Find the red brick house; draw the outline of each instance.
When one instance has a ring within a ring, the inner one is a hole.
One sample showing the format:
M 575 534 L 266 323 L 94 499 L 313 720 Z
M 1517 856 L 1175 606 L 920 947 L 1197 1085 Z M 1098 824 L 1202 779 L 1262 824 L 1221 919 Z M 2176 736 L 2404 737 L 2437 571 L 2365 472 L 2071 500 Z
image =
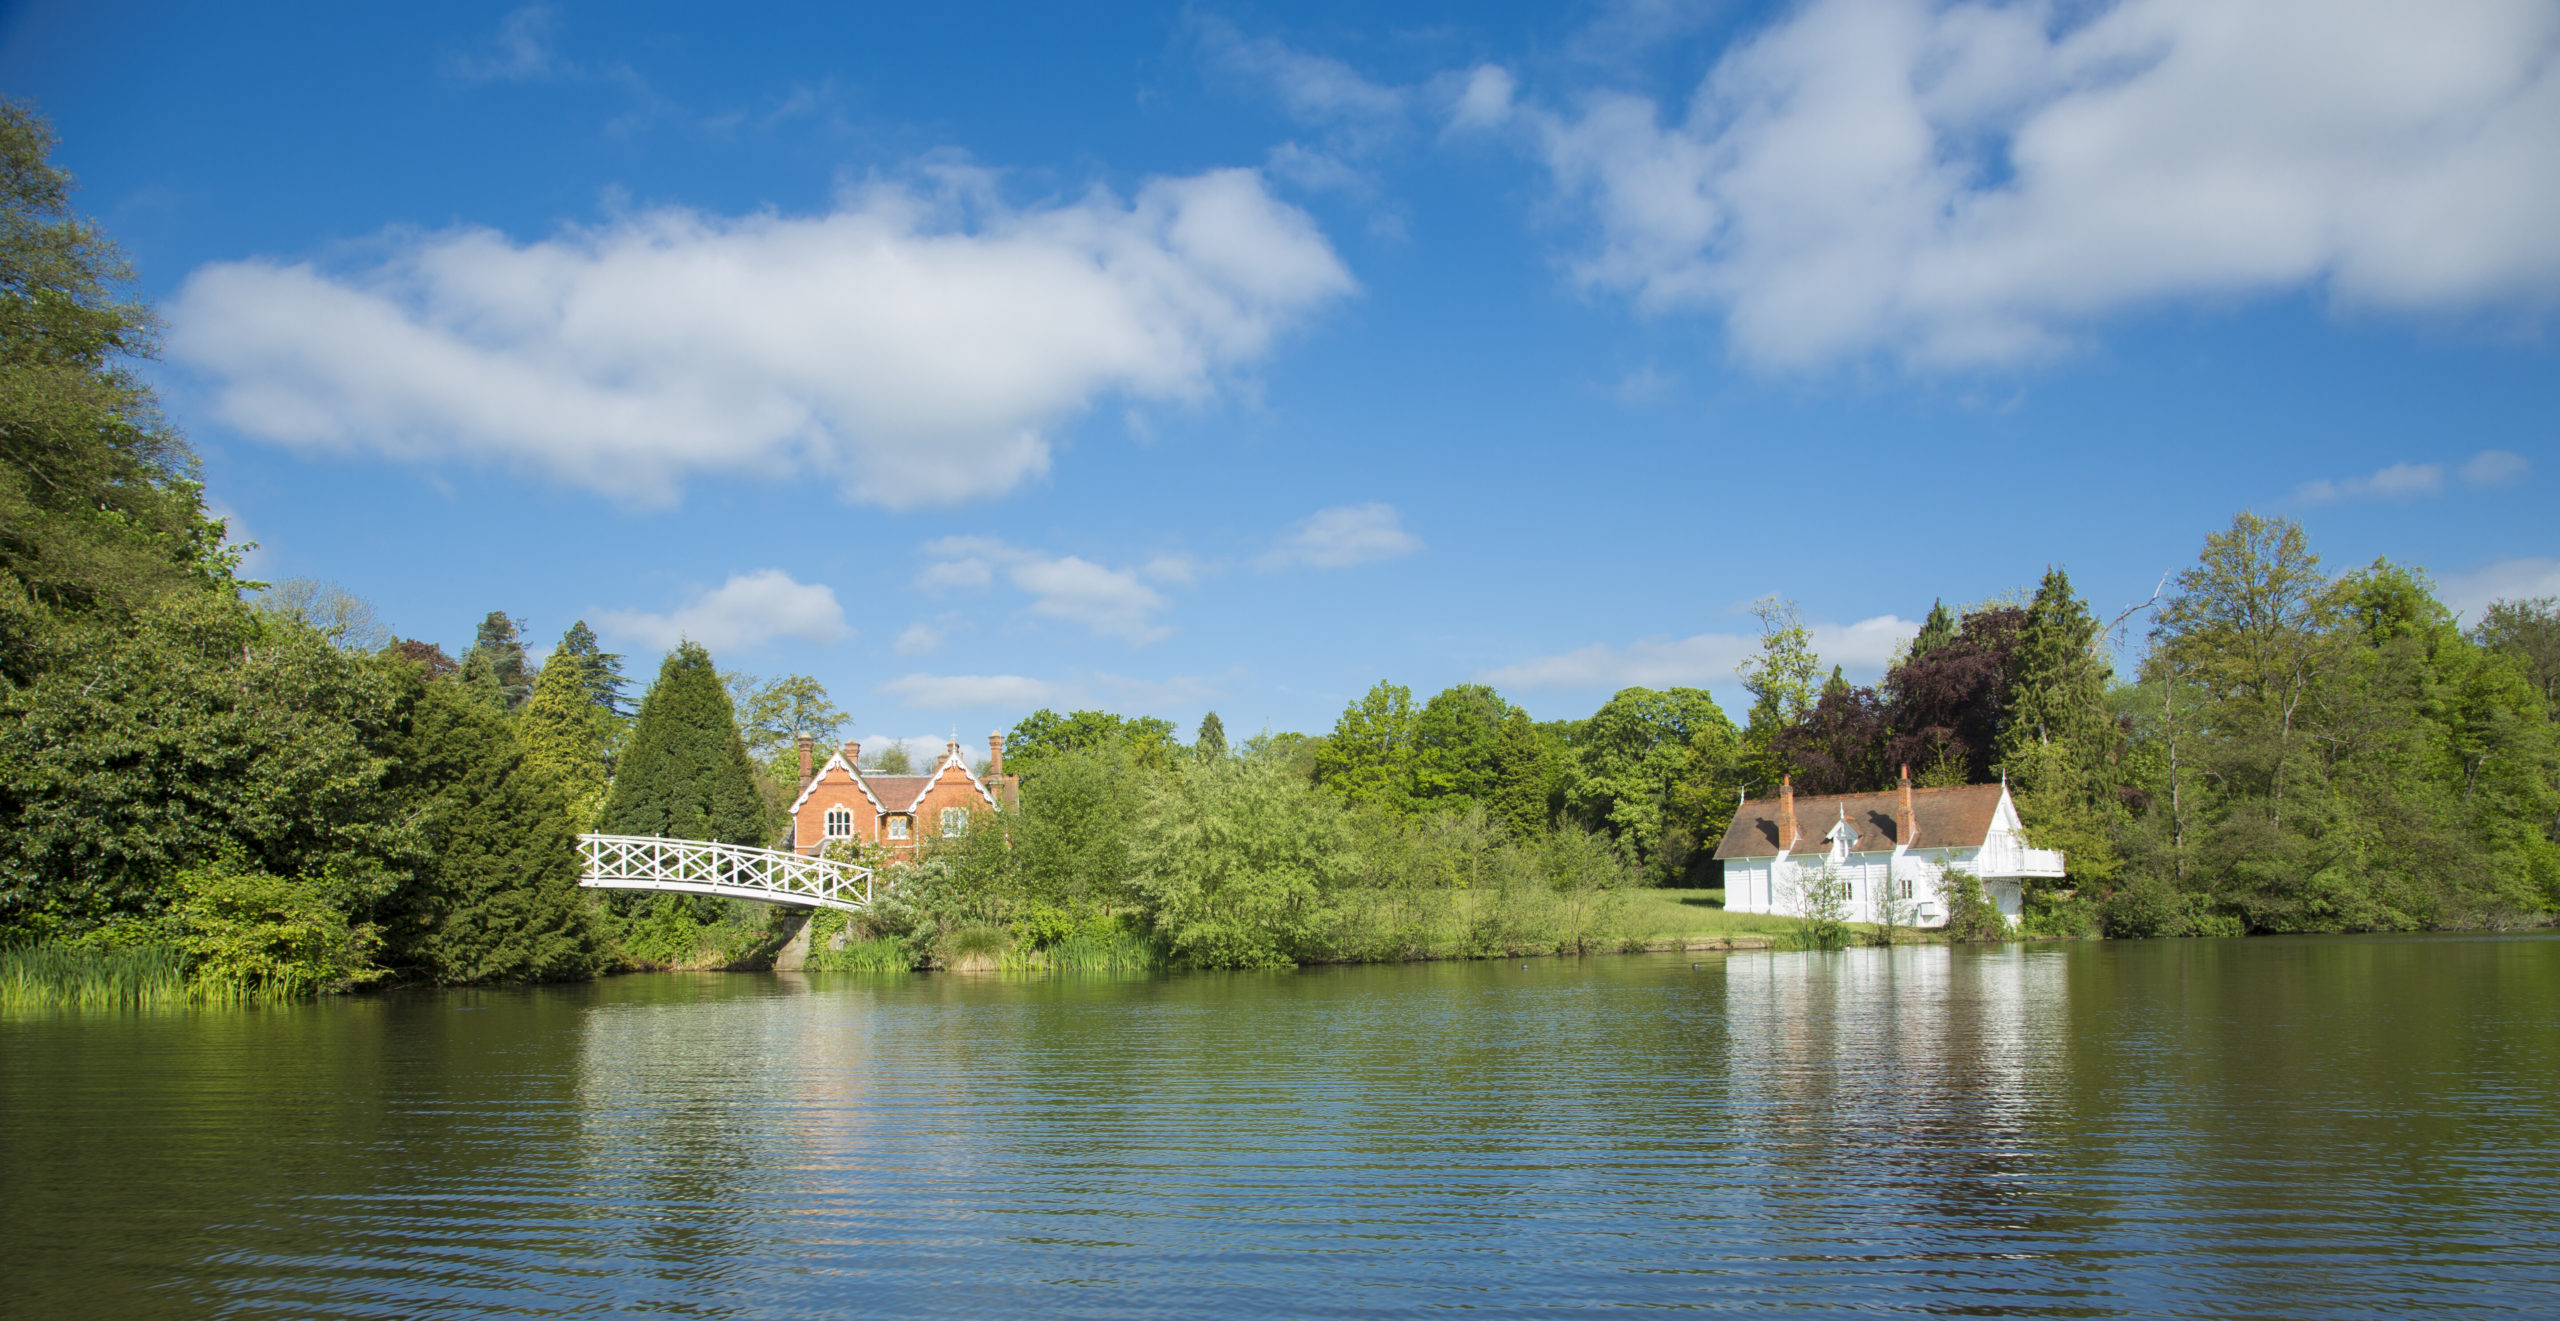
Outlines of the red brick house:
M 800 744 L 801 790 L 791 809 L 793 851 L 813 855 L 830 841 L 844 839 L 886 847 L 894 860 L 912 859 L 930 840 L 959 837 L 983 814 L 1018 806 L 1018 777 L 1003 774 L 1003 734 L 991 734 L 986 776 L 973 774 L 956 741 L 949 743 L 939 763 L 926 774 L 886 775 L 859 769 L 860 743 L 847 742 L 821 766 L 812 767 L 813 746 L 805 737 Z

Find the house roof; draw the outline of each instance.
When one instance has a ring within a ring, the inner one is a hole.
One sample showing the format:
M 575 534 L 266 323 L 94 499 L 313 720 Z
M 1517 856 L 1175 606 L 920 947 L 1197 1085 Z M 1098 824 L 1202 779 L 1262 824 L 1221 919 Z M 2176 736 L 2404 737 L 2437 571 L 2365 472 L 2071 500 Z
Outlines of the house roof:
M 1885 851 L 1907 842 L 1896 839 L 1895 817 L 1899 804 L 1899 790 L 1862 794 L 1795 797 L 1795 814 L 1800 834 L 1794 852 L 1826 851 L 1828 834 L 1844 816 L 1857 835 L 1850 851 Z M 1912 847 L 1976 847 L 1986 841 L 2007 790 L 2000 784 L 1913 789 L 1913 808 L 1918 828 Z M 1781 798 L 1774 797 L 1741 803 L 1713 856 L 1718 860 L 1773 856 L 1779 853 Z
M 878 803 L 888 812 L 910 812 L 929 786 L 937 777 L 933 775 L 884 775 L 872 774 L 864 776 L 864 781 Z

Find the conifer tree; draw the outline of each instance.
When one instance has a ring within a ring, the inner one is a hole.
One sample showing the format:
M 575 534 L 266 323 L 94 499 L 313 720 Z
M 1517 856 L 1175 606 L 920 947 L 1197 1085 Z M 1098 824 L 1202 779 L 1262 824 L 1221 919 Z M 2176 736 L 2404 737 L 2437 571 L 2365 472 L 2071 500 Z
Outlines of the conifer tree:
M 1228 746 L 1222 721 L 1215 711 L 1210 711 L 1204 715 L 1195 736 L 1194 747 L 1195 756 L 1202 761 L 1222 761 L 1228 754 Z
M 688 640 L 665 658 L 657 681 L 645 695 L 598 827 L 605 833 L 644 835 L 756 845 L 765 844 L 764 813 L 745 746 L 736 729 L 731 701 L 707 650 Z
M 1904 658 L 1906 662 L 1920 660 L 1936 649 L 1956 639 L 1959 631 L 1957 620 L 1944 604 L 1942 599 L 1933 600 L 1932 607 L 1913 640 Z
M 485 698 L 492 698 L 505 710 L 512 711 L 522 706 L 532 693 L 532 678 L 519 634 L 520 623 L 500 611 L 491 611 L 481 622 L 474 645 L 462 659 L 462 679 Z
M 577 881 L 577 852 L 567 806 L 554 779 L 531 763 L 505 721 L 457 682 L 423 682 L 399 763 L 420 823 L 425 861 L 396 921 L 391 960 L 416 967 L 440 983 L 564 980 L 591 976 L 604 964 L 603 943 Z
M 553 658 L 582 658 L 586 662 L 581 671 L 589 700 L 615 718 L 626 718 L 631 714 L 626 690 L 629 682 L 623 672 L 621 654 L 602 652 L 596 633 L 580 619 L 565 632 Z
M 1532 838 L 1547 827 L 1552 773 L 1545 742 L 1525 711 L 1514 706 L 1501 725 L 1496 743 L 1491 790 L 1486 806 L 1488 814 L 1518 839 Z
M 601 664 L 592 649 L 576 650 L 566 637 L 536 678 L 532 695 L 519 714 L 516 732 L 530 767 L 559 786 L 571 808 L 574 819 L 583 826 L 593 824 L 601 810 L 610 775 L 610 757 L 618 723 L 609 708 L 596 701 L 595 672 Z
M 2059 568 L 2049 568 L 2042 579 L 2009 658 L 2011 675 L 2005 722 L 1999 741 L 2001 763 L 2017 793 L 2020 813 L 2041 845 L 2065 850 L 2075 880 L 2102 881 L 2112 878 L 2118 864 L 2110 841 L 2109 810 L 2114 791 L 2107 774 L 2115 729 L 2107 701 L 2111 669 L 2095 647 L 2100 626 Z

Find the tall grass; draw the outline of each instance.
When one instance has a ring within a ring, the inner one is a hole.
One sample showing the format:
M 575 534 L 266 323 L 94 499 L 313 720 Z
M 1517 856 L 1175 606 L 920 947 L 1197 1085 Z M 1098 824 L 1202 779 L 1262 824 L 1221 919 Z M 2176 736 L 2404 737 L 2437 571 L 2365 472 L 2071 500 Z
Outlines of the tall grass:
M 893 937 L 850 937 L 840 949 L 814 941 L 801 967 L 804 972 L 828 972 L 905 973 L 913 970 L 916 960 L 903 942 Z
M 1156 968 L 1160 961 L 1158 951 L 1151 941 L 1128 932 L 1079 930 L 1045 947 L 1007 950 L 998 962 L 1001 970 L 1088 973 L 1142 972 Z
M 181 951 L 165 945 L 143 945 L 115 948 L 49 942 L 0 952 L 0 1009 L 117 1009 L 182 1005 L 191 1001 L 191 991 L 186 979 L 187 959 Z

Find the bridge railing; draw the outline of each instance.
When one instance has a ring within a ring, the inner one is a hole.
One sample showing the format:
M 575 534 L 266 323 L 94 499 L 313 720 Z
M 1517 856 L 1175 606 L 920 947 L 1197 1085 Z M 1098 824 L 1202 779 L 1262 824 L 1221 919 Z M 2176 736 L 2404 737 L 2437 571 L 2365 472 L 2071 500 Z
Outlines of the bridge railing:
M 720 843 L 649 836 L 589 834 L 579 836 L 582 863 L 580 885 L 591 888 L 676 891 L 736 897 L 792 905 L 857 911 L 871 907 L 873 876 L 869 868 L 781 851 Z

